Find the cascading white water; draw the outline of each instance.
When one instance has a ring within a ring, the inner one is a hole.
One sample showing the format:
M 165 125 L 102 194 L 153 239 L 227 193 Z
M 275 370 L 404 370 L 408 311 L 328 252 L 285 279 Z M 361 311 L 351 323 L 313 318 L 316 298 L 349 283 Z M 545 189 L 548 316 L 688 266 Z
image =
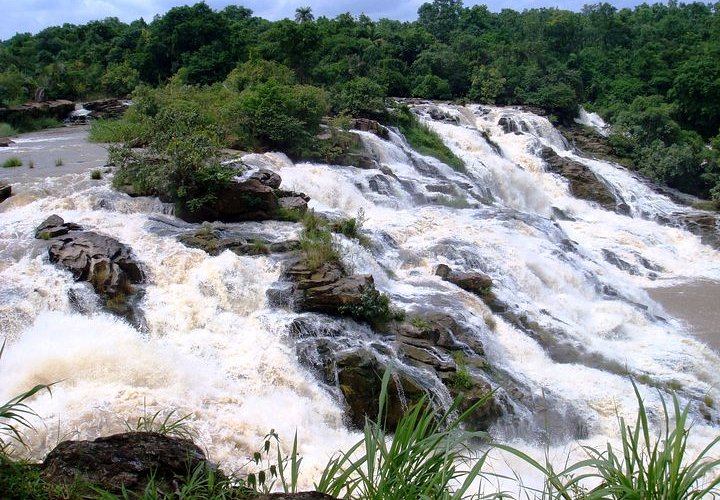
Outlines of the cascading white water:
M 401 136 L 391 131 L 389 141 L 358 131 L 365 146 L 378 159 L 380 170 L 293 162 L 280 154 L 249 155 L 244 163 L 277 171 L 283 179 L 283 188 L 308 193 L 316 210 L 354 216 L 362 209 L 366 218 L 364 229 L 373 242 L 372 250 L 339 237 L 345 264 L 358 272 L 374 274 L 376 285 L 410 313 L 441 309 L 471 327 L 483 344 L 487 356 L 515 409 L 497 422 L 490 432 L 542 458 L 543 406 L 559 417 L 547 434 L 550 456 L 562 462 L 567 454 L 583 456 L 572 443 L 602 445 L 616 435 L 616 414 L 631 418 L 637 408 L 628 373 L 644 381 L 638 387 L 655 416 L 661 403 L 653 385 L 679 387 L 683 400 L 720 399 L 719 355 L 691 336 L 686 327 L 666 314 L 643 290 L 659 281 L 720 278 L 720 254 L 686 231 L 657 224 L 651 217 L 684 210 L 617 166 L 577 155 L 546 119 L 526 112 L 503 108 L 439 106 L 451 121 L 425 120 L 466 164 L 466 173 L 414 152 Z M 37 458 L 63 438 L 88 438 L 124 429 L 124 421 L 165 408 L 192 414 L 190 422 L 212 458 L 231 471 L 241 466 L 272 427 L 287 441 L 298 428 L 305 484 L 310 485 L 329 455 L 357 438 L 343 424 L 341 403 L 299 363 L 287 327 L 298 314 L 270 307 L 264 293 L 280 276 L 280 264 L 272 257 L 240 257 L 228 251 L 215 257 L 179 244 L 175 236 L 191 227 L 166 215 L 160 202 L 129 198 L 112 190 L 105 180 L 98 184 L 85 171 L 52 178 L 35 175 L 14 181 L 15 196 L 0 206 L 0 327 L 9 344 L 0 366 L 0 401 L 37 383 L 58 381 L 51 396 L 42 394 L 32 405 L 44 419 L 30 439 L 31 453 Z M 143 333 L 97 310 L 84 315 L 74 311 L 67 297 L 70 288 L 92 300 L 90 291 L 47 262 L 44 242 L 33 239 L 34 228 L 51 213 L 127 242 L 149 269 L 149 283 L 142 305 L 149 329 Z M 585 164 L 620 194 L 631 207 L 631 217 L 611 212 L 570 196 L 565 180 L 548 172 L 537 154 L 542 144 Z M 542 333 L 534 338 L 501 315 L 493 314 L 482 301 L 433 275 L 441 262 L 459 270 L 480 270 L 493 276 L 495 294 Z M 288 222 L 237 224 L 247 230 L 287 237 L 297 235 L 298 227 Z M 717 414 L 713 424 L 697 418 L 694 447 L 717 433 Z M 531 484 L 538 479 L 522 463 L 505 458 Z M 516 123 L 520 133 L 505 133 L 497 122 L 503 115 Z M 344 320 L 363 343 L 373 335 L 368 329 Z M 630 265 L 624 270 L 607 261 L 608 252 Z M 26 137 L 23 147 L 34 144 L 48 135 Z M 505 470 L 505 462 L 497 460 L 494 467 Z M 557 208 L 567 217 L 552 218 Z

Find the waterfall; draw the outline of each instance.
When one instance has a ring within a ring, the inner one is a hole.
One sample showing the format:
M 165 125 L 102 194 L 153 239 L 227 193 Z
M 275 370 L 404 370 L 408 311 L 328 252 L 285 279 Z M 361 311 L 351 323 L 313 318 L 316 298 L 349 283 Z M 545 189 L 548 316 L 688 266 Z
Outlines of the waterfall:
M 646 289 L 665 284 L 720 279 L 720 253 L 680 226 L 665 223 L 669 217 L 689 211 L 620 166 L 576 152 L 546 118 L 514 108 L 420 104 L 412 108 L 467 166 L 463 173 L 416 151 L 393 129 L 386 140 L 358 130 L 364 148 L 378 163 L 376 170 L 316 163 L 293 163 L 282 154 L 247 155 L 244 163 L 277 171 L 286 189 L 308 193 L 315 211 L 352 218 L 362 209 L 369 247 L 336 235 L 344 264 L 355 272 L 373 274 L 376 286 L 410 314 L 439 311 L 453 318 L 481 342 L 490 367 L 487 381 L 501 392 L 506 409 L 489 430 L 493 436 L 541 457 L 546 445 L 554 459 L 583 455 L 574 444 L 601 446 L 616 435 L 616 416 L 632 418 L 637 408 L 629 375 L 634 377 L 652 415 L 658 415 L 661 394 L 674 387 L 684 402 L 691 402 L 698 446 L 718 432 L 718 411 L 702 406 L 703 399 L 720 400 L 719 356 L 649 297 Z M 91 181 L 87 168 L 104 163 L 104 150 L 89 151 L 81 136 L 49 131 L 23 136 L 6 154 L 66 155 L 67 169 L 48 167 L 10 174 L 15 195 L 0 206 L 0 329 L 8 344 L 0 366 L 0 402 L 35 384 L 56 382 L 52 395 L 42 394 L 31 403 L 41 417 L 28 439 L 30 457 L 40 458 L 62 438 L 85 439 L 123 430 L 137 416 L 167 408 L 186 415 L 212 459 L 229 471 L 238 470 L 271 428 L 288 442 L 297 428 L 305 484 L 310 485 L 330 454 L 353 443 L 359 436 L 347 427 L 341 398 L 301 360 L 302 341 L 287 334 L 293 321 L 302 316 L 311 329 L 346 332 L 348 345 L 377 346 L 401 363 L 391 341 L 350 320 L 295 313 L 268 300 L 266 292 L 281 279 L 281 256 L 239 256 L 227 251 L 215 256 L 183 246 L 176 237 L 198 227 L 178 221 L 158 200 L 128 197 L 111 189 L 108 179 Z M 45 243 L 34 238 L 34 228 L 51 213 L 127 243 L 148 269 L 148 284 L 141 305 L 148 327 L 141 332 L 92 305 L 92 291 L 47 261 Z M 544 148 L 587 167 L 629 210 L 613 211 L 574 196 L 565 178 L 549 171 L 541 155 Z M 439 263 L 461 271 L 480 271 L 492 277 L 494 294 L 508 307 L 505 313 L 492 311 L 482 300 L 433 274 Z M 298 236 L 299 224 L 273 221 L 222 226 L 289 239 Z M 450 397 L 435 376 L 408 366 L 447 405 Z M 71 146 L 84 151 L 83 163 L 73 163 Z M 89 305 L 79 310 L 70 295 Z M 507 463 L 533 475 L 509 458 Z

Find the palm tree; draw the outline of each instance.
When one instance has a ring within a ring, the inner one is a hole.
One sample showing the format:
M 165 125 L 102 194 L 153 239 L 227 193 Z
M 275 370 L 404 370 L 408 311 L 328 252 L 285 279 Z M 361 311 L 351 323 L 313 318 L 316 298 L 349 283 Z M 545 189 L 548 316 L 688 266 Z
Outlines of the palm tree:
M 295 21 L 299 23 L 310 22 L 314 21 L 314 16 L 312 13 L 312 8 L 308 6 L 304 7 L 298 7 L 295 12 Z

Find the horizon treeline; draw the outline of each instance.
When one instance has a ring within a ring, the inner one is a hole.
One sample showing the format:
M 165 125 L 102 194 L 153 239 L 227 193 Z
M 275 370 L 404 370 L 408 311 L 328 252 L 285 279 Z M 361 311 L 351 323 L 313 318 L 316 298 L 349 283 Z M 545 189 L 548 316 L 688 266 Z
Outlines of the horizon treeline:
M 272 22 L 255 16 L 248 8 L 233 4 L 216 12 L 205 3 L 173 8 L 148 23 L 141 19 L 127 24 L 113 18 L 76 25 L 51 26 L 35 35 L 20 34 L 0 43 L 0 105 L 16 104 L 31 99 L 40 88 L 48 98 L 87 99 L 96 97 L 129 95 L 140 84 L 159 86 L 173 78 L 191 85 L 208 85 L 224 81 L 233 69 L 250 60 L 274 61 L 291 69 L 298 84 L 321 87 L 333 95 L 341 95 L 347 87 L 372 89 L 373 96 L 414 97 L 505 105 L 518 104 L 542 107 L 558 122 L 569 122 L 581 105 L 599 113 L 614 125 L 613 146 L 646 175 L 692 193 L 720 197 L 720 171 L 717 160 L 720 138 L 720 4 L 669 2 L 619 10 L 607 3 L 587 5 L 578 12 L 549 8 L 492 12 L 484 5 L 464 6 L 460 0 L 435 0 L 420 7 L 416 21 L 406 22 L 342 14 L 334 18 L 315 17 L 309 7 L 299 7 L 294 18 Z

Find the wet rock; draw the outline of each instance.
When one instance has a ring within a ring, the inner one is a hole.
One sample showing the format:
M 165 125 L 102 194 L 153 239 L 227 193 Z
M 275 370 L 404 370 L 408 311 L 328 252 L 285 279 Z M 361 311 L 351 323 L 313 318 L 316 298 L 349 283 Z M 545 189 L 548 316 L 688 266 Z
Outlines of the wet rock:
M 136 286 L 144 282 L 145 273 L 142 265 L 135 257 L 131 249 L 114 238 L 90 231 L 83 230 L 82 226 L 72 223 L 65 223 L 61 217 L 52 215 L 37 227 L 35 235 L 37 239 L 50 240 L 48 251 L 49 260 L 72 273 L 76 281 L 82 281 L 90 283 L 97 294 L 105 300 L 105 307 L 112 312 L 127 319 L 137 325 L 140 320 L 135 305 L 139 297 Z
M 389 133 L 387 129 L 377 121 L 365 118 L 354 118 L 351 123 L 351 128 L 363 131 L 372 133 L 384 139 L 389 139 Z
M 46 482 L 55 485 L 69 485 L 78 479 L 92 484 L 111 493 L 121 493 L 123 489 L 140 495 L 148 484 L 150 477 L 154 477 L 156 488 L 163 493 L 171 496 L 189 473 L 199 467 L 206 467 L 215 470 L 214 466 L 207 461 L 201 449 L 189 440 L 153 433 L 130 432 L 96 439 L 92 441 L 63 441 L 48 454 L 41 467 L 41 475 Z M 225 477 L 218 470 L 219 478 Z
M 194 232 L 180 235 L 177 239 L 187 247 L 200 249 L 211 255 L 218 255 L 224 251 L 229 250 L 239 255 L 260 255 L 274 253 L 285 253 L 300 249 L 300 243 L 296 240 L 292 240 L 272 242 L 265 239 L 240 235 L 207 225 Z
M 12 193 L 12 189 L 11 185 L 5 184 L 0 182 L 0 202 L 1 202 L 10 197 Z
M 605 260 L 609 263 L 622 270 L 627 272 L 632 275 L 639 275 L 641 274 L 637 267 L 618 256 L 617 254 L 607 249 L 602 249 L 602 253 Z
M 454 271 L 447 265 L 441 264 L 436 269 L 435 274 L 439 276 L 444 280 L 452 283 L 463 289 L 479 296 L 483 297 L 489 294 L 493 283 L 491 277 L 483 273 L 475 271 L 469 272 L 462 272 Z
M 506 134 L 513 133 L 519 133 L 521 130 L 515 120 L 510 117 L 506 116 L 501 116 L 499 120 L 498 119 L 498 124 Z
M 280 187 L 282 180 L 280 176 L 276 173 L 270 170 L 266 169 L 261 169 L 250 176 L 251 179 L 256 179 L 262 184 L 271 188 L 276 189 Z
M 601 135 L 593 129 L 576 123 L 559 126 L 558 130 L 571 146 L 583 153 L 596 158 L 610 161 L 627 166 L 631 166 L 630 160 L 618 156 L 610 144 L 608 138 Z
M 15 143 L 10 138 L 4 137 L 0 137 L 0 147 L 8 147 Z
M 438 121 L 442 121 L 453 124 L 457 124 L 459 120 L 455 116 L 440 109 L 436 107 L 430 107 L 427 111 L 429 116 L 434 120 Z
M 720 217 L 717 213 L 703 212 L 696 213 L 686 213 L 676 214 L 673 218 L 681 224 L 687 230 L 700 237 L 702 242 L 715 248 L 720 250 Z
M 336 158 L 333 163 L 340 165 L 353 166 L 362 169 L 378 169 L 380 168 L 379 164 L 372 155 L 365 153 L 343 153 Z
M 89 116 L 96 119 L 105 118 L 117 118 L 124 114 L 130 105 L 130 101 L 114 98 L 107 98 L 109 99 L 104 99 L 86 102 L 82 104 L 82 107 L 90 112 Z
M 375 290 L 373 277 L 369 275 L 354 275 L 337 277 L 337 267 L 328 264 L 297 283 L 298 292 L 295 303 L 298 310 L 324 313 L 334 315 L 349 315 L 348 308 L 361 305 L 363 298 L 363 294 L 371 290 Z
M 350 352 L 339 354 L 335 364 L 338 384 L 348 406 L 348 415 L 351 422 L 356 428 L 363 428 L 366 417 L 373 420 L 377 419 L 379 406 L 378 404 L 382 386 L 381 382 L 386 366 L 375 353 L 367 349 L 359 349 Z M 386 428 L 391 431 L 395 429 L 406 408 L 419 401 L 425 393 L 424 388 L 402 371 L 398 371 L 397 376 L 391 377 L 388 386 L 388 394 Z
M 295 210 L 299 211 L 303 213 L 307 210 L 308 204 L 305 198 L 298 196 L 289 196 L 285 197 L 279 198 L 279 204 L 280 208 L 288 210 Z
M 548 171 L 558 174 L 566 178 L 569 182 L 570 191 L 572 195 L 578 198 L 597 203 L 604 208 L 610 210 L 616 210 L 618 206 L 618 202 L 605 184 L 595 176 L 595 174 L 586 166 L 581 163 L 560 156 L 548 147 L 544 147 L 541 152 L 541 156 L 546 163 Z

